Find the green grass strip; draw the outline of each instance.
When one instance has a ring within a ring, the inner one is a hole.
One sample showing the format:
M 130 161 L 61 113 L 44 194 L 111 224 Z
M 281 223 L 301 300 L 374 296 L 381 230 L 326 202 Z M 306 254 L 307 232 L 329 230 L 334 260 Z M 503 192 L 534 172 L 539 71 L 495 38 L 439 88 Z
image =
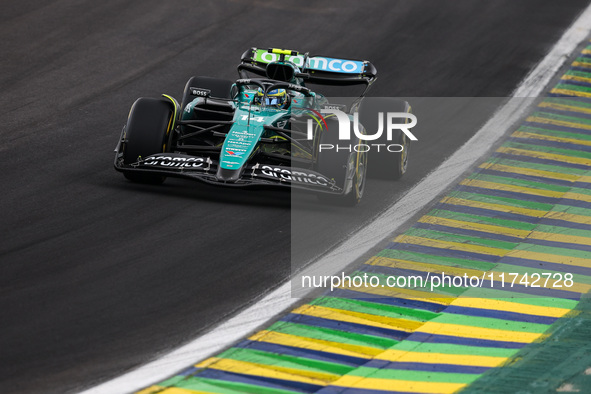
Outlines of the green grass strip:
M 454 234 L 452 233 L 453 229 L 448 232 L 444 232 L 432 230 L 412 228 L 405 232 L 405 235 L 427 238 L 447 242 L 453 242 L 473 245 L 484 246 L 503 249 L 510 250 L 516 247 L 518 244 L 516 243 L 478 237 Z
M 304 370 L 305 371 L 317 372 L 341 375 L 347 373 L 355 367 L 336 363 L 310 359 L 308 358 L 278 354 L 245 348 L 230 348 L 216 357 L 265 365 Z
M 377 256 L 418 262 L 430 264 L 436 264 L 454 267 L 484 270 L 488 270 L 495 266 L 494 263 L 479 261 L 443 256 L 437 256 L 429 254 L 393 249 L 386 249 L 379 252 Z
M 365 334 L 352 333 L 343 331 L 288 322 L 276 322 L 266 330 L 287 334 L 309 338 L 328 341 L 337 342 L 353 345 L 385 349 L 390 347 L 399 342 L 392 339 Z
M 388 317 L 395 318 L 399 318 L 416 321 L 425 322 L 439 316 L 439 313 L 432 312 L 377 303 L 346 298 L 328 297 L 320 297 L 309 303 L 315 305 L 350 311 Z

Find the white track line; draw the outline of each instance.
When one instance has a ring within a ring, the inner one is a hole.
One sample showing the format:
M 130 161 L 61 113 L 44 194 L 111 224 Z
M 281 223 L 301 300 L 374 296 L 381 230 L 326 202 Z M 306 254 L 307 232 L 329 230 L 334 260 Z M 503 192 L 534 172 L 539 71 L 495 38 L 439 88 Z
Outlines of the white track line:
M 332 272 L 337 272 L 367 252 L 380 241 L 378 234 L 386 236 L 394 232 L 404 223 L 440 194 L 458 177 L 484 155 L 491 146 L 504 135 L 508 128 L 519 119 L 527 108 L 522 97 L 538 97 L 572 52 L 591 32 L 591 4 L 564 34 L 550 52 L 522 82 L 505 105 L 469 140 L 449 158 L 374 221 L 353 235 L 345 242 L 315 263 L 303 275 L 312 275 L 319 271 L 326 273 L 329 266 Z M 185 345 L 151 362 L 111 380 L 82 392 L 82 394 L 109 394 L 133 392 L 163 380 L 199 361 L 211 356 L 251 333 L 267 321 L 295 304 L 300 299 L 292 297 L 290 281 L 288 281 L 247 309 Z

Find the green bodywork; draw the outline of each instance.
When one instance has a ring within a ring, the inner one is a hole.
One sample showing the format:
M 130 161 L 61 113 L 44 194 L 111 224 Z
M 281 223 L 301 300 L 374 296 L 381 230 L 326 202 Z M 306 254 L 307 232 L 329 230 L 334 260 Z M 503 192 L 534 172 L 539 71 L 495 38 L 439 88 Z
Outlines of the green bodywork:
M 316 95 L 312 93 L 312 97 L 305 97 L 296 93 L 289 106 L 283 109 L 272 106 L 265 106 L 253 103 L 257 90 L 249 89 L 242 86 L 237 86 L 238 92 L 233 102 L 235 109 L 233 123 L 222 145 L 219 162 L 220 168 L 230 170 L 238 170 L 244 167 L 248 160 L 263 146 L 258 142 L 263 138 L 282 138 L 272 131 L 265 130 L 264 126 L 272 126 L 283 128 L 282 122 L 288 122 L 293 113 L 307 112 L 307 108 L 318 107 Z M 198 97 L 186 106 L 182 116 L 183 121 L 193 119 L 193 109 L 198 101 L 203 99 Z M 323 97 L 319 97 L 321 102 Z

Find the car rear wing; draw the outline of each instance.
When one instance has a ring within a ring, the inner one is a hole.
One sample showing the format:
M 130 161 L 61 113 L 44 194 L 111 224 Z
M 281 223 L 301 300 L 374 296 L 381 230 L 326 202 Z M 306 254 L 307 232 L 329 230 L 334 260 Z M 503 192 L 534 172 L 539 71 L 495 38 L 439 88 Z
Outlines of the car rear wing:
M 317 55 L 311 56 L 307 53 L 301 54 L 295 51 L 272 48 L 270 49 L 260 49 L 254 47 L 244 52 L 241 59 L 241 63 L 238 67 L 238 71 L 249 71 L 262 76 L 266 76 L 266 64 L 277 61 L 287 61 L 292 63 L 300 69 L 301 73 L 297 74 L 296 77 L 300 77 L 312 83 L 318 84 L 335 85 L 340 85 L 371 84 L 376 78 L 377 71 L 374 65 L 367 61 L 361 60 L 341 59 Z

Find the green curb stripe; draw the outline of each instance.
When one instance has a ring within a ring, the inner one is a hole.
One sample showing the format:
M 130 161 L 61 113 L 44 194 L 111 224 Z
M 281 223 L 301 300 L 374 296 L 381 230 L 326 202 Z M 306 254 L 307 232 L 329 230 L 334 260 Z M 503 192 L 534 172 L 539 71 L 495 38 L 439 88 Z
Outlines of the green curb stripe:
M 534 151 L 575 157 L 589 159 L 589 163 L 591 164 L 591 157 L 589 152 L 579 151 L 568 149 L 559 148 L 551 147 L 540 145 L 530 144 L 519 142 L 508 141 L 501 146 L 506 147 Z
M 542 333 L 548 329 L 548 325 L 544 324 L 520 322 L 487 317 L 479 317 L 447 313 L 444 313 L 436 319 L 437 323 L 444 323 L 485 328 L 489 328 L 507 331 L 538 333 Z
M 399 343 L 392 347 L 393 350 L 397 350 L 424 353 L 438 353 L 456 355 L 478 356 L 501 357 L 510 357 L 518 351 L 517 349 L 496 348 L 472 346 L 452 344 L 442 343 L 425 343 L 406 340 Z
M 495 196 L 476 193 L 461 191 L 453 191 L 448 195 L 451 197 L 494 204 L 506 205 L 512 207 L 531 209 L 546 212 L 552 209 L 553 205 L 551 204 L 516 199 L 505 197 Z
M 411 261 L 422 263 L 444 265 L 452 267 L 474 269 L 486 271 L 492 269 L 495 265 L 495 263 L 484 262 L 444 256 L 437 256 L 433 255 L 394 249 L 386 249 L 379 252 L 376 256 Z
M 301 357 L 289 356 L 249 349 L 243 348 L 231 348 L 216 357 L 234 360 L 281 367 L 304 370 L 305 371 L 317 372 L 340 375 L 347 373 L 354 368 L 346 365 L 309 359 Z
M 517 129 L 517 131 L 530 133 L 532 134 L 549 136 L 552 137 L 556 137 L 572 139 L 584 141 L 591 141 L 591 135 L 587 134 L 571 132 L 560 131 L 548 129 L 537 127 L 527 126 L 523 125 Z
M 500 263 L 491 271 L 495 272 L 516 273 L 522 275 L 527 274 L 530 278 L 531 283 L 531 274 L 535 273 L 539 274 L 543 273 L 560 274 L 564 275 L 564 272 L 545 269 L 539 269 L 527 267 L 518 266 L 507 264 Z M 591 276 L 584 275 L 578 274 L 573 274 L 573 281 L 576 283 L 580 283 L 591 284 Z M 540 285 L 544 283 L 546 279 L 544 275 L 536 284 Z M 506 286 L 512 281 L 513 277 L 508 275 L 506 281 Z M 548 283 L 554 282 L 556 280 L 550 280 Z M 519 279 L 515 282 L 518 283 Z
M 449 242 L 460 242 L 465 244 L 486 246 L 510 250 L 516 247 L 518 244 L 516 243 L 494 240 L 484 238 L 469 236 L 454 234 L 447 232 L 411 228 L 405 232 L 405 235 L 414 236 Z
M 566 192 L 570 190 L 570 187 L 566 186 L 552 185 L 540 182 L 531 181 L 523 180 L 515 178 L 484 174 L 477 172 L 468 177 L 468 179 L 474 179 L 488 182 L 492 182 L 501 184 L 519 186 L 538 189 L 545 190 L 560 192 Z
M 400 318 L 404 319 L 424 322 L 439 316 L 438 313 L 394 306 L 383 304 L 351 299 L 331 297 L 321 297 L 309 303 L 311 305 L 316 305 L 338 309 L 356 312 L 376 315 L 394 318 Z
M 433 216 L 458 220 L 477 223 L 487 224 L 523 230 L 533 230 L 536 225 L 531 223 L 527 223 L 504 219 L 500 219 L 470 214 L 461 213 L 440 209 L 436 209 L 428 213 L 428 215 Z
M 574 91 L 578 92 L 591 93 L 591 88 L 578 85 L 574 85 L 566 83 L 558 83 L 555 88 L 557 89 L 561 89 Z
M 496 300 L 507 302 L 512 302 L 525 305 L 531 305 L 536 306 L 569 309 L 576 307 L 578 301 L 564 298 L 553 298 L 545 296 L 537 296 L 529 294 L 521 294 L 505 290 L 501 287 L 497 287 L 495 288 L 469 288 L 462 296 L 462 298 L 472 298 Z
M 582 71 L 574 70 L 570 70 L 566 72 L 565 75 L 573 76 L 585 78 L 591 78 L 591 72 Z
M 380 379 L 389 379 L 404 380 L 421 382 L 430 381 L 428 382 L 451 383 L 470 383 L 477 379 L 480 375 L 472 374 L 450 373 L 441 372 L 421 371 L 386 369 L 380 369 L 365 367 L 359 367 L 348 375 L 355 376 L 366 377 Z
M 302 393 L 299 390 L 295 391 L 275 388 L 271 388 L 257 385 L 215 379 L 192 377 L 174 377 L 163 382 L 159 385 L 166 387 L 175 387 L 202 392 L 221 394 L 238 394 L 242 393 L 249 394 L 289 394 Z
M 572 187 L 570 191 L 572 193 L 576 193 L 580 194 L 591 195 L 591 189 L 585 189 L 577 187 Z
M 487 163 L 498 164 L 502 164 L 508 166 L 523 168 L 529 168 L 533 170 L 540 170 L 545 171 L 554 172 L 567 175 L 580 176 L 586 173 L 587 171 L 574 168 L 567 167 L 555 166 L 548 164 L 531 163 L 526 161 L 520 161 L 509 159 L 502 158 L 498 157 L 494 157 L 487 161 Z M 548 205 L 552 204 L 545 204 Z
M 551 120 L 555 120 L 564 122 L 575 123 L 585 125 L 591 125 L 591 119 L 582 118 L 573 116 L 561 115 L 549 112 L 539 111 L 540 112 L 535 112 L 530 116 L 537 117 Z
M 396 340 L 365 334 L 352 333 L 344 331 L 339 331 L 331 329 L 300 324 L 287 322 L 277 322 L 267 329 L 267 330 L 301 337 L 341 343 L 352 345 L 370 347 L 381 349 L 388 348 L 399 342 Z
M 565 98 L 554 97 L 544 98 L 543 103 L 547 103 L 560 105 L 582 109 L 591 109 L 591 103 L 589 103 L 575 99 Z
M 591 264 L 591 253 L 587 251 L 583 251 L 563 248 L 538 245 L 534 244 L 523 243 L 516 247 L 516 250 L 524 250 L 532 252 L 549 254 L 559 256 L 575 257 L 576 258 L 588 259 Z
M 584 230 L 561 227 L 546 225 L 539 225 L 536 229 L 537 232 L 551 233 L 563 235 L 577 236 L 582 237 L 586 237 L 590 239 L 590 245 L 591 243 L 591 230 Z
M 591 225 L 591 209 L 584 208 L 566 205 L 557 204 L 551 211 L 554 212 L 562 212 L 574 215 L 585 216 L 589 217 L 590 219 L 587 223 Z
M 591 59 L 584 57 L 577 57 L 574 61 L 574 62 L 583 63 L 587 63 L 591 65 Z

